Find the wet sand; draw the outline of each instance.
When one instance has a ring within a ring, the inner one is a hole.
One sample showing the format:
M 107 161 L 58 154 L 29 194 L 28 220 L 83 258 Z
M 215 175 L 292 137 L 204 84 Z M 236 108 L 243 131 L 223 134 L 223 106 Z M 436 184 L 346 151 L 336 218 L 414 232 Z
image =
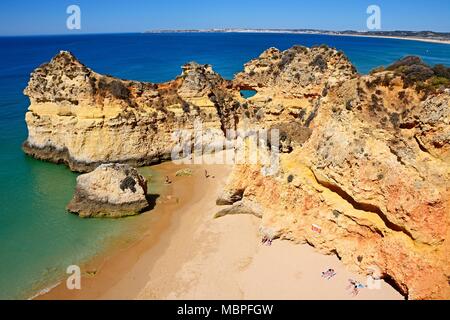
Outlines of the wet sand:
M 98 258 L 82 267 L 83 275 L 80 290 L 68 290 L 64 282 L 37 299 L 404 299 L 391 287 L 383 282 L 381 290 L 362 289 L 357 297 L 353 297 L 346 289 L 349 277 L 365 284 L 365 278 L 348 272 L 336 256 L 323 256 L 309 246 L 278 240 L 271 246 L 262 246 L 258 232 L 260 220 L 253 216 L 228 216 L 218 219 L 211 218 L 220 208 L 215 205 L 215 201 L 225 183 L 231 167 L 226 165 L 176 165 L 172 163 L 165 163 L 152 168 L 164 176 L 168 175 L 173 182 L 165 188 L 152 211 L 145 214 L 150 218 L 145 219 L 144 234 L 138 241 L 109 251 L 107 255 Z M 323 279 L 320 272 L 334 268 L 338 275 L 330 280 Z M 175 177 L 176 170 L 191 168 L 194 175 L 185 177 Z M 205 169 L 214 177 L 205 178 Z

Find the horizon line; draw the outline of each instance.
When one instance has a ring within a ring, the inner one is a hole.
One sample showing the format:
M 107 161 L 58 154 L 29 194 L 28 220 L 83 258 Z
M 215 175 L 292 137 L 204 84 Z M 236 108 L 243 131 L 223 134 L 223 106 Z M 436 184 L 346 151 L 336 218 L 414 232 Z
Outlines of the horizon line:
M 202 33 L 200 32 L 214 31 L 218 33 L 222 32 L 224 33 L 228 30 L 231 30 L 227 32 L 240 31 L 242 33 L 254 31 L 280 31 L 280 33 L 284 31 L 312 31 L 319 35 L 322 32 L 345 32 L 366 33 L 393 32 L 430 32 L 440 34 L 446 34 L 450 35 L 450 31 L 417 30 L 403 30 L 399 29 L 383 30 L 356 30 L 352 29 L 338 30 L 325 29 L 303 28 L 256 28 L 229 27 L 225 28 L 167 28 L 149 29 L 142 31 L 94 32 L 79 32 L 53 33 L 31 34 L 0 34 L 0 37 L 24 37 L 57 36 L 105 35 L 124 34 L 142 34 L 154 32 L 163 31 L 167 33 L 174 32 L 182 33 L 197 32 Z

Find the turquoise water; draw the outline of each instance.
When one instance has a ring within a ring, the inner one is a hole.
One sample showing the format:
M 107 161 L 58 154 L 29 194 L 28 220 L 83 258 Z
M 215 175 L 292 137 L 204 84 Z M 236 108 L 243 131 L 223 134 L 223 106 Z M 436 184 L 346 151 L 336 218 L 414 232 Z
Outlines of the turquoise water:
M 81 61 L 98 72 L 135 80 L 159 82 L 172 79 L 181 72 L 180 65 L 190 61 L 212 64 L 214 69 L 228 79 L 242 69 L 243 64 L 271 46 L 286 49 L 295 44 L 311 46 L 325 43 L 344 51 L 362 74 L 377 66 L 389 64 L 395 60 L 411 54 L 420 56 L 430 63 L 442 63 L 450 66 L 450 45 L 388 39 L 362 38 L 310 35 L 253 34 L 132 34 L 109 35 L 17 37 L 0 37 L 0 267 L 0 298 L 7 299 L 28 297 L 61 277 L 68 265 L 81 263 L 103 250 L 126 233 L 130 234 L 144 217 L 135 217 L 122 220 L 83 220 L 66 212 L 65 207 L 74 190 L 76 176 L 63 166 L 37 161 L 24 155 L 20 147 L 27 135 L 24 117 L 29 101 L 22 93 L 32 70 L 42 63 L 48 61 L 60 50 L 71 50 Z
M 254 96 L 257 92 L 254 90 L 241 90 L 240 92 L 242 97 L 245 97 L 243 98 L 248 99 Z

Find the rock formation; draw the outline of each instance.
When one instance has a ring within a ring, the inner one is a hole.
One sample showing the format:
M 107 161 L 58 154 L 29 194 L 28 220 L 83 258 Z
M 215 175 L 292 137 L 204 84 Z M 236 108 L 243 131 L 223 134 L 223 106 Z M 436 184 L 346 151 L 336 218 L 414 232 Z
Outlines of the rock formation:
M 236 202 L 232 205 L 225 208 L 218 212 L 214 215 L 214 218 L 219 218 L 227 215 L 244 214 L 248 214 L 253 215 L 259 218 L 262 218 L 263 214 L 263 212 L 256 202 L 251 201 L 243 200 L 245 201 L 240 201 Z
M 120 217 L 134 215 L 140 213 L 149 206 L 147 199 L 147 182 L 145 178 L 139 174 L 135 168 L 122 164 L 105 164 L 98 167 L 92 172 L 80 175 L 77 179 L 77 184 L 75 193 L 67 208 L 70 212 L 78 214 L 81 217 Z
M 280 134 L 280 148 L 279 171 L 269 174 L 263 164 L 236 164 L 222 195 L 217 200 L 218 205 L 230 205 L 216 215 L 253 214 L 262 218 L 261 230 L 264 234 L 311 245 L 326 254 L 335 254 L 350 268 L 362 273 L 375 269 L 409 299 L 450 299 L 450 247 L 449 243 L 450 187 L 450 70 L 442 66 L 429 67 L 416 57 L 408 57 L 386 68 L 379 68 L 367 75 L 360 75 L 342 52 L 324 46 L 309 48 L 296 46 L 285 51 L 270 48 L 245 65 L 244 69 L 231 81 L 224 80 L 207 65 L 191 63 L 183 67 L 182 75 L 167 83 L 155 84 L 127 81 L 97 74 L 83 65 L 67 52 L 61 52 L 48 63 L 35 70 L 25 91 L 31 102 L 26 118 L 30 136 L 24 144 L 25 152 L 38 158 L 68 164 L 73 171 L 89 171 L 102 163 L 121 162 L 139 166 L 167 159 L 176 141 L 172 136 L 177 129 L 192 129 L 192 118 L 198 117 L 209 134 L 200 139 L 201 143 L 224 142 L 226 129 L 277 129 Z M 248 99 L 241 98 L 239 90 L 257 90 L 257 94 Z M 196 145 L 198 136 L 187 142 Z M 266 146 L 257 145 L 265 154 Z
M 223 136 L 221 128 L 226 125 L 233 125 L 234 119 L 229 110 L 235 107 L 232 94 L 227 88 L 229 83 L 213 72 L 210 66 L 191 63 L 184 66 L 182 75 L 175 80 L 164 84 L 156 84 L 127 81 L 97 74 L 82 64 L 69 52 L 62 51 L 48 63 L 41 66 L 34 71 L 24 93 L 30 97 L 31 104 L 26 115 L 26 119 L 29 135 L 23 146 L 24 152 L 40 159 L 65 163 L 73 170 L 84 172 L 92 170 L 101 163 L 120 162 L 138 166 L 146 165 L 170 158 L 172 148 L 177 142 L 173 135 L 175 130 L 192 129 L 194 124 L 192 119 L 198 117 L 202 120 L 203 130 L 212 129 L 212 140 L 218 133 Z
M 423 92 L 417 82 L 406 83 L 405 78 L 396 72 L 381 70 L 366 76 L 356 76 L 329 86 L 327 92 L 319 98 L 318 107 L 308 118 L 287 124 L 286 140 L 298 140 L 297 144 L 288 148 L 281 145 L 280 170 L 276 176 L 265 175 L 261 165 L 237 165 L 218 203 L 229 204 L 235 201 L 253 202 L 262 208 L 262 230 L 270 230 L 280 238 L 310 244 L 323 253 L 335 254 L 349 267 L 364 274 L 375 270 L 409 299 L 441 299 L 450 297 L 450 263 L 449 230 L 450 200 L 449 179 L 450 169 L 448 151 L 450 144 L 449 92 L 442 87 L 433 92 Z M 244 79 L 251 84 L 253 75 L 247 74 Z M 297 134 L 306 128 L 311 131 L 307 134 Z M 284 87 L 282 80 L 277 85 Z M 298 130 L 291 130 L 296 124 Z

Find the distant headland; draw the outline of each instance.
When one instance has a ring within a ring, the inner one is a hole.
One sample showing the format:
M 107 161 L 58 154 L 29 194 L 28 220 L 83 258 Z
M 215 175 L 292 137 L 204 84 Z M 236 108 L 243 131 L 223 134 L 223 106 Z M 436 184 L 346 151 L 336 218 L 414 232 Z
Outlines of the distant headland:
M 313 29 L 263 29 L 241 28 L 215 28 L 213 29 L 158 29 L 145 31 L 145 33 L 268 33 L 291 34 L 314 34 L 321 35 L 344 36 L 353 36 L 370 37 L 389 38 L 422 41 L 433 42 L 437 42 L 450 44 L 450 32 L 418 31 L 402 31 L 398 30 L 394 31 L 356 31 L 352 30 L 336 31 Z

